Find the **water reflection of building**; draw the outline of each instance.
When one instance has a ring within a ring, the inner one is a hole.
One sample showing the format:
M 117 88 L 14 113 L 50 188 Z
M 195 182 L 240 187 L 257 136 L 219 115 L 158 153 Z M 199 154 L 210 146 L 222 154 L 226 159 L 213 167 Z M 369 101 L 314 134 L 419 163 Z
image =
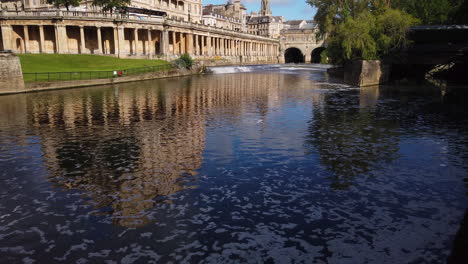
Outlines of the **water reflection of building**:
M 280 98 L 278 94 L 283 80 L 281 75 L 274 74 L 248 75 L 216 75 L 209 78 L 189 78 L 120 85 L 113 88 L 109 88 L 62 91 L 29 95 L 26 103 L 29 126 L 34 128 L 41 140 L 44 161 L 50 172 L 50 181 L 63 188 L 83 190 L 91 199 L 90 203 L 98 209 L 99 213 L 111 215 L 116 224 L 129 227 L 137 227 L 148 223 L 153 219 L 148 213 L 159 199 L 190 187 L 190 181 L 196 179 L 197 171 L 202 164 L 202 156 L 205 145 L 206 135 L 205 121 L 214 114 L 218 115 L 221 108 L 227 120 L 236 120 L 246 111 L 250 111 L 253 105 L 261 115 L 265 115 L 270 107 L 278 106 Z

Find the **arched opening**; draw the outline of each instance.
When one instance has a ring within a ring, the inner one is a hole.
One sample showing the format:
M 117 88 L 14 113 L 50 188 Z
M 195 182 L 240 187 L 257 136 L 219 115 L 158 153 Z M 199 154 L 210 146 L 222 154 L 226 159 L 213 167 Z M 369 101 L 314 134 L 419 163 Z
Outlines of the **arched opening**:
M 304 63 L 305 61 L 304 56 L 300 50 L 296 48 L 287 48 L 285 52 L 285 62 L 288 63 Z
M 311 63 L 320 63 L 321 61 L 321 56 L 323 52 L 325 49 L 324 47 L 321 47 L 314 49 L 311 54 Z

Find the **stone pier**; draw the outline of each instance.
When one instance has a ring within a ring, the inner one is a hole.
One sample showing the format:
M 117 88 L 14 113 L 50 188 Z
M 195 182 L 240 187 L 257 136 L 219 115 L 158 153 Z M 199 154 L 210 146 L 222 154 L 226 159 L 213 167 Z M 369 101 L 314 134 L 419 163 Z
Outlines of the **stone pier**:
M 0 93 L 10 93 L 8 92 L 14 93 L 24 91 L 25 87 L 22 72 L 20 61 L 18 57 L 10 53 L 0 53 Z

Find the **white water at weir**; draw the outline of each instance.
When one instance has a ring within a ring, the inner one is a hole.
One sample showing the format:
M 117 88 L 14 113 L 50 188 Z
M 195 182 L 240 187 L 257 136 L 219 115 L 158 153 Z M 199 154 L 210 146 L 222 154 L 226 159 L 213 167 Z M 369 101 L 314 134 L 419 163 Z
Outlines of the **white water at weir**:
M 223 66 L 207 67 L 207 71 L 214 74 L 242 73 L 248 72 L 277 70 L 284 71 L 296 71 L 300 70 L 313 71 L 325 71 L 332 66 L 331 65 L 315 64 L 275 64 L 271 65 L 253 65 L 231 66 Z

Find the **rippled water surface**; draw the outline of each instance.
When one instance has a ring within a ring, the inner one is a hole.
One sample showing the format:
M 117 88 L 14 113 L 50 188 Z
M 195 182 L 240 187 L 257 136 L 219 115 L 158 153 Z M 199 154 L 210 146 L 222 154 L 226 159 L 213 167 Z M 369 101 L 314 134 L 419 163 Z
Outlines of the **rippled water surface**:
M 455 237 L 460 232 L 467 207 L 466 189 L 468 160 L 468 92 L 462 89 L 415 86 L 372 87 L 359 89 L 348 87 L 328 77 L 322 68 L 278 68 L 247 73 L 221 74 L 89 88 L 6 96 L 0 98 L 0 263 L 199 263 L 445 263 L 450 256 L 459 254 Z

